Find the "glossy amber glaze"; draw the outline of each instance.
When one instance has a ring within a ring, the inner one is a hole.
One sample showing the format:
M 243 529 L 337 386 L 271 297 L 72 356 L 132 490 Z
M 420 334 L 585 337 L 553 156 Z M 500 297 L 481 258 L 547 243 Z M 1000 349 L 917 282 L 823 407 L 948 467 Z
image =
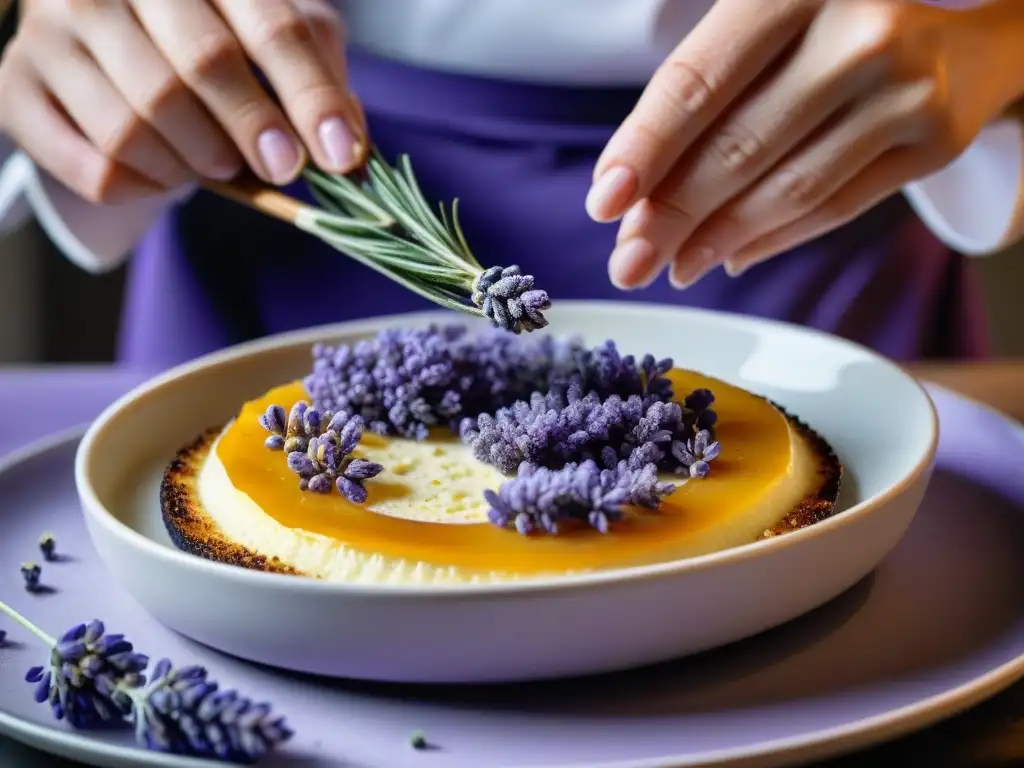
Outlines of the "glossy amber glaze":
M 234 486 L 282 525 L 321 534 L 367 553 L 471 570 L 528 573 L 601 568 L 657 561 L 689 537 L 743 513 L 787 474 L 792 459 L 787 420 L 768 402 L 743 390 L 691 371 L 673 370 L 669 375 L 678 394 L 705 386 L 715 392 L 718 415 L 717 437 L 724 447 L 708 478 L 685 483 L 654 512 L 636 510 L 605 535 L 581 526 L 553 536 L 525 536 L 487 524 L 426 523 L 377 514 L 343 500 L 336 492 L 326 495 L 301 491 L 282 454 L 262 448 L 266 435 L 257 418 L 274 402 L 287 410 L 306 395 L 299 381 L 272 389 L 261 398 L 246 403 L 218 444 L 217 452 Z M 367 482 L 371 503 L 382 494 L 403 494 L 402 486 Z M 385 439 L 368 434 L 363 441 Z

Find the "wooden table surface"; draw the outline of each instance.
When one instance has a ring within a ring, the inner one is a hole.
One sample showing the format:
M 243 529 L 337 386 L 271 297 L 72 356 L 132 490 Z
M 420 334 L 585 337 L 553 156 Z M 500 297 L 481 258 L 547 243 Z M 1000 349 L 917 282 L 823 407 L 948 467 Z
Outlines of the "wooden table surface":
M 896 765 L 919 766 L 923 768 L 1024 768 L 1024 681 L 997 697 L 962 715 L 911 736 L 872 750 L 856 753 L 845 758 L 820 763 L 821 768 L 856 768 L 879 765 L 886 758 Z M 936 383 L 961 394 L 994 407 L 1024 423 L 1024 360 L 974 364 L 924 364 L 907 367 L 920 380 Z

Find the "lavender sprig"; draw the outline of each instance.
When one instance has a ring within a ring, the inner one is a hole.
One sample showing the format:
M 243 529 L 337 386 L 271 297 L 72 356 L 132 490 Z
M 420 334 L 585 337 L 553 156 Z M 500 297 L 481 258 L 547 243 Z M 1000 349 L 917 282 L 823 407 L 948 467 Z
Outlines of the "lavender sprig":
M 70 629 L 56 640 L 9 606 L 0 601 L 0 612 L 9 616 L 51 649 L 48 665 L 30 668 L 25 680 L 35 686 L 35 701 L 49 704 L 56 720 L 63 720 L 76 730 L 133 725 L 137 743 L 147 749 L 185 756 L 252 764 L 293 736 L 283 717 L 273 714 L 269 704 L 254 702 L 234 691 L 221 691 L 202 666 L 175 668 L 168 659 L 159 661 L 147 682 L 148 657 L 138 653 L 122 635 L 108 634 L 99 619 Z
M 144 682 L 143 672 L 148 664 L 148 658 L 135 652 L 132 645 L 121 635 L 107 634 L 103 623 L 97 620 L 70 628 L 59 640 L 50 642 L 51 649 L 49 665 L 30 668 L 25 680 L 36 685 L 35 698 L 38 703 L 48 702 L 57 720 L 66 719 L 71 726 L 77 729 L 99 728 L 121 721 L 130 713 L 131 705 L 126 691 Z
M 436 213 L 422 193 L 407 156 L 400 156 L 395 166 L 390 166 L 375 149 L 362 172 L 348 176 L 329 174 L 309 167 L 303 174 L 320 209 L 302 205 L 295 224 L 358 261 L 443 307 L 487 318 L 496 327 L 519 335 L 548 325 L 542 313 L 552 305 L 547 293 L 534 287 L 534 277 L 522 274 L 518 266 L 483 268 L 470 251 L 459 221 L 457 199 L 448 210 L 441 204 Z
M 265 444 L 270 449 L 277 450 L 278 443 L 287 454 L 287 464 L 290 470 L 298 476 L 300 489 L 320 493 L 329 493 L 332 487 L 336 487 L 341 495 L 354 503 L 360 504 L 366 501 L 368 494 L 364 483 L 384 470 L 381 465 L 352 455 L 362 436 L 364 424 L 360 416 L 350 416 L 347 412 L 331 413 L 312 408 L 303 400 L 292 406 L 286 427 L 282 430 L 284 408 L 272 404 L 259 419 L 261 425 L 272 433 Z
M 168 753 L 241 763 L 255 763 L 292 735 L 283 717 L 274 714 L 269 703 L 257 703 L 232 691 L 220 691 L 217 683 L 208 679 L 207 669 L 199 666 L 175 668 L 168 659 L 163 659 L 155 665 L 151 681 L 143 688 L 134 690 L 131 695 L 132 706 L 131 718 L 134 723 L 137 740 L 149 749 Z
M 654 466 L 649 464 L 639 469 L 630 469 L 627 462 L 621 461 L 611 467 L 602 468 L 592 459 L 579 464 L 571 463 L 559 469 L 550 469 L 526 463 L 520 465 L 517 477 L 506 481 L 497 492 L 489 490 L 484 494 L 489 506 L 489 520 L 499 527 L 513 526 L 523 536 L 535 531 L 556 534 L 566 521 L 582 522 L 603 533 L 609 531 L 609 524 L 622 518 L 624 506 L 631 504 L 655 509 L 661 498 L 673 492 L 676 486 L 658 481 Z

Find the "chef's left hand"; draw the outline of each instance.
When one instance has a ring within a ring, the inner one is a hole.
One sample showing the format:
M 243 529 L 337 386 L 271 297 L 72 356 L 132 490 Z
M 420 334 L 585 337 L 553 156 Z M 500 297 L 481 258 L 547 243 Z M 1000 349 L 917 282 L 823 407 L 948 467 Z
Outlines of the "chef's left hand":
M 960 11 L 904 0 L 719 0 L 657 71 L 634 109 L 607 145 L 595 169 L 587 210 L 598 221 L 622 220 L 608 270 L 614 284 L 627 289 L 650 285 L 667 266 L 672 284 L 684 288 L 718 265 L 734 274 L 846 223 L 911 181 L 944 167 L 965 149 L 982 128 L 1022 94 L 1024 1 L 998 0 Z

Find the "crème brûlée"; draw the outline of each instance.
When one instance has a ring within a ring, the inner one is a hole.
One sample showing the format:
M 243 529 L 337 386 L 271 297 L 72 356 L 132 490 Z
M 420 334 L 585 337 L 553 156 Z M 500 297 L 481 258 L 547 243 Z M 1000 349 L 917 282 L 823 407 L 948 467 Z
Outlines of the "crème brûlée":
M 433 435 L 423 441 L 363 434 L 355 455 L 381 464 L 385 469 L 367 485 L 366 503 L 355 505 L 335 493 L 321 494 L 301 490 L 279 452 L 258 449 L 266 435 L 257 419 L 273 403 L 286 408 L 307 397 L 301 382 L 287 383 L 244 405 L 237 417 L 224 427 L 212 429 L 181 450 L 165 473 L 160 496 L 164 521 L 176 546 L 199 556 L 249 568 L 347 583 L 374 584 L 427 584 L 513 580 L 665 562 L 719 551 L 812 525 L 834 513 L 843 468 L 827 443 L 807 426 L 763 397 L 695 372 L 674 369 L 667 374 L 676 393 L 708 388 L 715 392 L 716 438 L 723 447 L 711 473 L 701 480 L 668 478 L 678 486 L 655 510 L 634 509 L 605 533 L 583 526 L 562 531 L 556 536 L 524 535 L 490 524 L 482 491 L 497 488 L 506 478 L 495 468 L 476 459 L 456 437 Z

